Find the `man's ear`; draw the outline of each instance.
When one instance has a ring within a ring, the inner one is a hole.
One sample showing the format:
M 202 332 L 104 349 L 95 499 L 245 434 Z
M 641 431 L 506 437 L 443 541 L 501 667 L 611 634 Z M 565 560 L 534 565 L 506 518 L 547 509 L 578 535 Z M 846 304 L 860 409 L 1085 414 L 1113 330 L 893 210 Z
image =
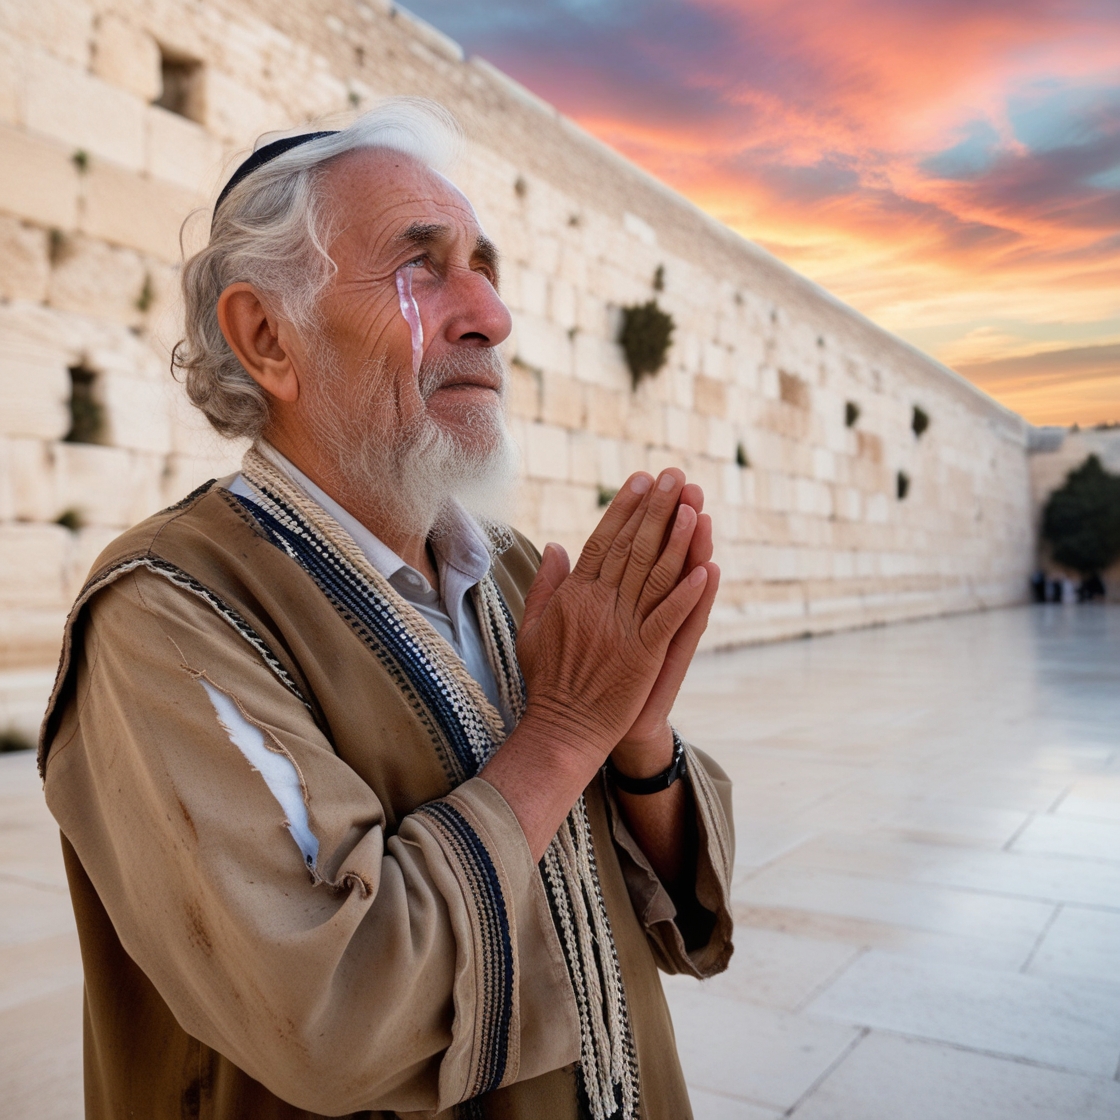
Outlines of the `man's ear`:
M 300 388 L 298 372 L 281 341 L 279 319 L 267 306 L 253 286 L 246 282 L 238 282 L 229 286 L 222 292 L 217 305 L 218 321 L 225 339 L 244 368 L 264 390 L 279 401 L 294 402 L 298 399 Z

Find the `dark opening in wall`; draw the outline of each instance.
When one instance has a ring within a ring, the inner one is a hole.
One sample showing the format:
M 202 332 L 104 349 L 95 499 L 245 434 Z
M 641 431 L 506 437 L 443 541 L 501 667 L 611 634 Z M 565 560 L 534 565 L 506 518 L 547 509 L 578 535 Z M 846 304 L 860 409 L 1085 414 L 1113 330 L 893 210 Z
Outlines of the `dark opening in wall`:
M 903 500 L 907 497 L 910 486 L 910 478 L 904 471 L 898 471 L 896 478 L 896 491 L 898 500 Z
M 912 417 L 911 426 L 915 436 L 920 438 L 923 433 L 928 429 L 930 422 L 930 417 L 920 406 L 914 405 L 912 412 Z
M 847 401 L 845 407 L 845 425 L 850 428 L 854 426 L 858 420 L 861 412 L 859 405 L 852 401 Z
M 161 64 L 162 92 L 155 104 L 169 111 L 195 121 L 201 121 L 203 112 L 202 99 L 202 62 L 185 56 L 161 50 Z
M 737 443 L 736 452 L 736 462 L 739 467 L 745 469 L 750 467 L 750 460 L 744 443 L 741 441 Z
M 78 365 L 69 369 L 71 387 L 69 400 L 70 428 L 64 438 L 65 442 L 93 444 L 101 442 L 104 429 L 104 410 L 97 393 L 97 375 L 92 371 Z

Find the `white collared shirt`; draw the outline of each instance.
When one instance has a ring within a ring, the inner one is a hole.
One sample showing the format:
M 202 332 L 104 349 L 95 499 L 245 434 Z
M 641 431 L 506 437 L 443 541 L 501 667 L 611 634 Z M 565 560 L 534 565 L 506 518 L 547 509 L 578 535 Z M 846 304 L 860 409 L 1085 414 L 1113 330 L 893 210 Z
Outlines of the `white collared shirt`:
M 369 562 L 448 642 L 511 729 L 511 715 L 501 702 L 496 680 L 485 652 L 474 605 L 468 593 L 488 572 L 491 564 L 491 552 L 483 531 L 464 509 L 455 502 L 447 528 L 430 542 L 439 575 L 440 591 L 436 591 L 421 573 L 406 563 L 365 526 L 277 451 L 263 440 L 257 444 L 260 452 L 344 528 Z M 240 473 L 225 485 L 231 492 L 253 501 L 255 491 Z

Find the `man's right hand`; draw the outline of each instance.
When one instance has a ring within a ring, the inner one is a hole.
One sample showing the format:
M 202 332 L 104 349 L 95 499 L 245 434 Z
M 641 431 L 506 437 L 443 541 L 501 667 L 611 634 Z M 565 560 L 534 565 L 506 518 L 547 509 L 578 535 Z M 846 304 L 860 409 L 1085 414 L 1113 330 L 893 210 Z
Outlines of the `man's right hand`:
M 678 504 L 685 481 L 682 471 L 669 469 L 654 480 L 646 473 L 635 474 L 620 490 L 570 572 L 566 553 L 558 545 L 549 545 L 528 595 L 517 650 L 528 693 L 525 717 L 480 775 L 501 791 L 521 823 L 535 858 L 539 858 L 579 794 L 635 721 L 660 674 L 673 637 L 703 597 L 708 568 L 698 564 L 683 577 L 698 514 L 689 504 Z

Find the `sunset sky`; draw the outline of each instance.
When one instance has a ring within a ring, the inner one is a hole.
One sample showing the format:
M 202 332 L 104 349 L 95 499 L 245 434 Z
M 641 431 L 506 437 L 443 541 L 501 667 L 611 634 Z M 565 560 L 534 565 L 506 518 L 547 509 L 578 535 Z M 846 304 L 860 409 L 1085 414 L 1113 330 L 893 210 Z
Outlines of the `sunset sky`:
M 1120 421 L 1120 0 L 408 0 L 408 8 L 510 74 L 594 134 L 725 222 L 872 318 L 956 369 L 1036 424 Z

